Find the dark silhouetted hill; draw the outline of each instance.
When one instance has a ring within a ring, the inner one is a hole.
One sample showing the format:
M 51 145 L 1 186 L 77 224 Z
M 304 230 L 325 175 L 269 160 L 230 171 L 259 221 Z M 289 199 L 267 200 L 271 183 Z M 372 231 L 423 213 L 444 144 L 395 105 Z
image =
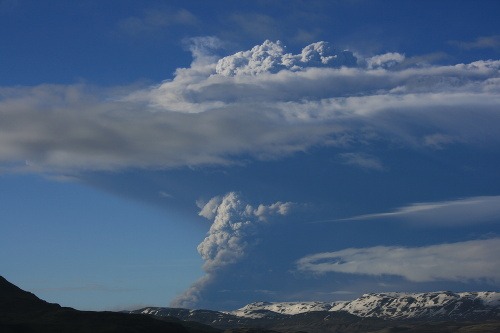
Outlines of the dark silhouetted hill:
M 25 333 L 64 332 L 81 333 L 143 333 L 166 333 L 213 333 L 221 331 L 201 324 L 184 322 L 174 318 L 167 318 L 157 319 L 144 315 L 113 312 L 106 312 L 80 311 L 43 301 L 34 295 L 19 288 L 0 276 L 0 333 Z

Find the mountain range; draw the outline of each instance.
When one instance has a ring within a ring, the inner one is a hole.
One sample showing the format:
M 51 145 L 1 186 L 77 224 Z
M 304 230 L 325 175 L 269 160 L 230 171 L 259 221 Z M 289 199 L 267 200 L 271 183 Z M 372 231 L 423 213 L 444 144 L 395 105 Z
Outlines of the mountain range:
M 258 302 L 249 304 L 235 311 L 225 312 L 152 307 L 140 309 L 132 312 L 161 317 L 173 317 L 190 321 L 195 321 L 223 329 L 238 327 L 250 327 L 270 329 L 286 332 L 302 331 L 311 332 L 373 332 L 402 329 L 406 331 L 425 332 L 437 331 L 442 332 L 473 332 L 500 332 L 500 292 L 473 292 L 455 293 L 444 291 L 442 292 L 416 293 L 376 293 L 366 294 L 352 301 L 326 303 L 322 302 Z
M 308 332 L 312 333 L 329 332 L 347 333 L 370 332 L 377 333 L 400 332 L 410 333 L 419 332 L 476 332 L 495 333 L 500 332 L 500 292 L 473 292 L 465 293 L 437 292 L 413 294 L 407 293 L 389 293 L 367 294 L 353 301 L 328 303 L 318 302 L 284 302 L 278 303 L 262 302 L 252 303 L 234 311 L 226 312 L 207 310 L 198 310 L 150 307 L 128 312 L 94 311 L 81 311 L 47 302 L 30 293 L 19 288 L 0 276 L 0 332 L 5 333 L 41 332 L 112 333 L 116 332 L 133 333 L 179 332 L 186 333 L 234 333 L 238 332 L 255 333 L 287 332 L 291 333 Z
M 252 303 L 240 309 L 229 313 L 239 317 L 256 318 L 264 317 L 272 313 L 291 315 L 315 311 L 323 311 L 334 312 L 343 311 L 361 317 L 372 317 L 388 319 L 443 319 L 466 320 L 500 319 L 500 292 L 476 292 L 454 293 L 445 291 L 443 292 L 415 293 L 376 293 L 366 294 L 359 298 L 351 301 L 327 303 L 319 302 L 282 302 L 276 303 L 262 302 Z

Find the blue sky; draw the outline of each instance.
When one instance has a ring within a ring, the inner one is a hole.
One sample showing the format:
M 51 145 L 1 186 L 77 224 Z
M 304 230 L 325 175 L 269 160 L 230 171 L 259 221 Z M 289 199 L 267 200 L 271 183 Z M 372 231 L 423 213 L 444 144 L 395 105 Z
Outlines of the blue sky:
M 1 275 L 47 300 L 80 309 L 128 309 L 149 305 L 220 309 L 233 309 L 253 301 L 341 300 L 379 291 L 495 290 L 499 289 L 500 211 L 500 43 L 499 6 L 497 1 L 170 1 L 89 1 L 85 2 L 2 0 L 0 4 L 0 253 Z

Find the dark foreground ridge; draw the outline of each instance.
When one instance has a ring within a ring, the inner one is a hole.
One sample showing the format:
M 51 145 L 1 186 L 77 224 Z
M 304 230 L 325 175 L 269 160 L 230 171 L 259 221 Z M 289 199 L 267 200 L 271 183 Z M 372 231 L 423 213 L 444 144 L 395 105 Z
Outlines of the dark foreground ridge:
M 80 311 L 70 308 L 62 307 L 57 304 L 48 303 L 40 299 L 31 293 L 24 291 L 0 276 L 0 333 L 27 333 L 34 332 L 39 333 L 50 332 L 99 333 L 103 332 L 110 333 L 118 332 L 129 333 L 148 333 L 165 332 L 180 333 L 217 332 L 221 331 L 211 327 L 195 323 L 183 322 L 174 318 L 165 318 L 159 319 L 144 315 L 113 312 L 106 312 Z
M 274 333 L 278 332 L 293 333 L 303 332 L 316 333 L 359 333 L 363 332 L 380 333 L 402 332 L 409 333 L 423 332 L 496 333 L 500 332 L 500 318 L 488 319 L 483 317 L 479 320 L 462 320 L 441 318 L 437 321 L 422 318 L 409 320 L 360 317 L 344 311 L 311 311 L 295 314 L 285 314 L 261 309 L 265 304 L 254 304 L 250 310 L 251 317 L 215 311 L 166 308 L 146 308 L 129 313 L 81 311 L 46 302 L 31 293 L 24 291 L 0 276 L 0 332 L 5 333 L 43 332 L 108 333 L 120 332 L 129 333 L 143 332 L 154 333 L 158 332 L 217 333 Z

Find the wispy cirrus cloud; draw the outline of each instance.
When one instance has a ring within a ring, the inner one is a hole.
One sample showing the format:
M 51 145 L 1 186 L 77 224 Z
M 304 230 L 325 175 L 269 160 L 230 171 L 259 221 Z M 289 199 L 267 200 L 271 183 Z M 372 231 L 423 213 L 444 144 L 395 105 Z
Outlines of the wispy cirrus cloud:
M 493 35 L 491 36 L 483 36 L 479 37 L 472 41 L 451 41 L 450 44 L 454 45 L 460 48 L 468 50 L 473 49 L 488 49 L 488 48 L 496 50 L 500 50 L 500 35 Z
M 474 240 L 462 242 L 418 247 L 380 246 L 365 248 L 350 248 L 338 251 L 314 254 L 299 259 L 296 263 L 298 271 L 306 273 L 323 274 L 332 272 L 378 276 L 387 275 L 397 275 L 414 282 L 486 280 L 495 283 L 500 282 L 500 261 L 498 254 L 500 247 L 500 237 L 486 240 Z
M 345 221 L 350 220 L 391 219 L 400 219 L 409 221 L 418 225 L 453 226 L 471 224 L 477 224 L 491 222 L 500 222 L 500 196 L 480 196 L 448 201 L 422 203 L 416 203 L 401 207 L 389 212 L 360 215 L 348 218 L 340 219 Z
M 436 134 L 432 134 L 428 135 L 423 138 L 424 145 L 425 145 L 438 150 L 443 149 L 447 146 L 451 144 L 459 142 L 459 140 L 458 139 L 448 135 L 437 133 Z
M 343 153 L 339 155 L 339 157 L 341 162 L 348 165 L 352 165 L 364 169 L 368 169 L 380 171 L 386 170 L 383 164 L 378 158 L 365 153 Z

